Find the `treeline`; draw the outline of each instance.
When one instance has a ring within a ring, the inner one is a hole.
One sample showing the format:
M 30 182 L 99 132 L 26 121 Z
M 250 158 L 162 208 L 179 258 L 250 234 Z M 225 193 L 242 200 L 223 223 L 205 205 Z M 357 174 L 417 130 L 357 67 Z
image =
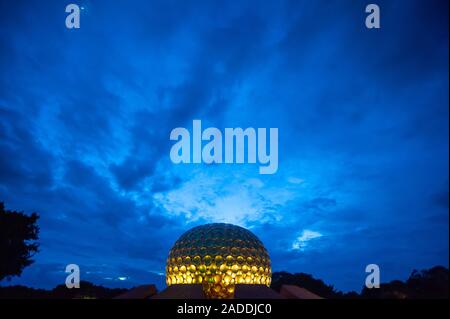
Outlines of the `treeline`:
M 297 273 L 293 274 L 286 272 L 273 272 L 271 288 L 279 292 L 283 285 L 296 285 L 306 289 L 322 297 L 330 299 L 434 299 L 449 298 L 448 268 L 441 266 L 436 266 L 429 269 L 420 271 L 414 270 L 410 276 L 406 281 L 395 280 L 388 283 L 384 283 L 380 284 L 380 288 L 369 289 L 365 287 L 359 293 L 354 291 L 345 293 L 341 291 L 336 290 L 334 286 L 325 284 L 322 280 L 314 278 L 311 274 Z
M 74 289 L 68 289 L 65 284 L 59 285 L 52 290 L 36 289 L 24 286 L 10 286 L 0 287 L 0 299 L 95 299 L 111 299 L 122 294 L 127 291 L 127 289 L 115 288 L 113 289 L 95 285 L 86 281 L 80 281 L 80 288 Z
M 336 290 L 332 285 L 328 285 L 321 280 L 314 278 L 311 274 L 299 273 L 277 272 L 273 273 L 271 288 L 279 292 L 283 285 L 296 285 L 306 289 L 322 297 L 329 299 L 433 299 L 449 298 L 448 269 L 442 266 L 436 266 L 430 269 L 419 271 L 414 271 L 406 281 L 395 280 L 388 283 L 381 283 L 380 288 L 369 289 L 365 287 L 359 292 L 344 292 Z M 95 285 L 89 282 L 81 281 L 79 289 L 67 289 L 65 285 L 59 285 L 51 290 L 36 289 L 23 286 L 12 286 L 0 287 L 0 299 L 84 299 L 88 298 L 105 299 L 111 299 L 125 293 L 128 289 L 113 289 Z

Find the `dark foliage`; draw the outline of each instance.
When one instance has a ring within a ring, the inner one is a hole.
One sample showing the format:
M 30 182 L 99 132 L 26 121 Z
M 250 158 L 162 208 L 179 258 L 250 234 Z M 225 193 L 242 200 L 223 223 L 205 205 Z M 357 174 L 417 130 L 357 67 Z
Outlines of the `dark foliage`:
M 379 289 L 370 289 L 364 288 L 361 294 L 363 298 L 385 298 L 418 299 L 424 299 L 449 298 L 449 287 L 448 276 L 449 270 L 442 266 L 436 266 L 430 269 L 420 271 L 414 270 L 413 272 L 406 282 L 396 280 L 389 283 L 381 284 Z
M 0 287 L 0 299 L 94 299 L 111 299 L 127 291 L 127 289 L 122 289 L 118 288 L 112 289 L 101 286 L 98 286 L 86 281 L 80 281 L 80 288 L 69 289 L 64 285 L 59 285 L 51 290 L 35 289 L 23 286 L 16 286 Z
M 28 216 L 21 212 L 5 210 L 4 204 L 0 202 L 0 281 L 4 279 L 9 279 L 13 276 L 20 276 L 24 268 L 33 263 L 32 257 L 38 250 L 38 245 L 36 241 L 38 239 L 39 229 L 37 222 L 39 217 L 35 212 Z
M 304 288 L 322 297 L 327 298 L 338 298 L 342 297 L 342 293 L 335 290 L 333 286 L 325 284 L 321 279 L 315 279 L 312 275 L 303 273 L 297 273 L 293 274 L 286 272 L 275 272 L 272 276 L 272 281 L 271 288 L 279 292 L 283 285 L 296 285 L 300 287 Z
M 0 299 L 47 299 L 51 298 L 50 291 L 41 289 L 36 289 L 20 285 L 15 285 L 17 286 L 12 286 L 0 287 Z
M 311 275 L 302 273 L 293 274 L 285 272 L 273 272 L 271 288 L 279 292 L 282 285 L 297 285 L 325 298 L 338 299 L 356 299 L 360 298 L 369 299 L 441 299 L 439 298 L 449 299 L 448 269 L 442 266 L 436 266 L 430 269 L 420 271 L 414 270 L 409 279 L 405 282 L 397 280 L 381 284 L 379 288 L 368 289 L 364 287 L 360 294 L 353 292 L 345 293 L 335 290 L 333 286 L 325 284 L 322 280 L 313 278 Z

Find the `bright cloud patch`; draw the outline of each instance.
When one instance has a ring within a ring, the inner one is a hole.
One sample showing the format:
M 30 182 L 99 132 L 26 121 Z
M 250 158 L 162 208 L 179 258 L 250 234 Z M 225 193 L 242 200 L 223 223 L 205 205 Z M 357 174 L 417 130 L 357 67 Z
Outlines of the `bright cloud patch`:
M 323 236 L 324 235 L 320 233 L 315 231 L 309 230 L 304 230 L 300 236 L 293 242 L 292 247 L 293 250 L 304 250 L 307 246 L 309 242 L 310 241 L 314 239 L 319 238 Z
M 265 223 L 282 218 L 282 211 L 273 208 L 284 204 L 295 196 L 290 191 L 279 187 L 265 186 L 261 180 L 254 178 L 252 174 L 248 174 L 243 170 L 235 169 L 240 173 L 230 174 L 217 168 L 214 175 L 199 171 L 194 172 L 192 178 L 183 183 L 181 187 L 169 191 L 156 194 L 152 197 L 154 204 L 173 216 L 184 215 L 191 223 L 201 219 L 211 222 L 226 222 L 248 227 L 254 222 Z

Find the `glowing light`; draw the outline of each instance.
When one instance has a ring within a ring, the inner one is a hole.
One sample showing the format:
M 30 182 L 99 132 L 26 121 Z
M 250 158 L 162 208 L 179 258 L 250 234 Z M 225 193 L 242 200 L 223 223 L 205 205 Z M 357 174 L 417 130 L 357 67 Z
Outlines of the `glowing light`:
M 270 286 L 271 280 L 271 272 L 270 259 L 266 249 L 258 238 L 249 231 L 243 228 L 229 224 L 209 224 L 193 228 L 181 236 L 170 251 L 167 259 L 166 274 L 166 285 L 185 284 L 202 284 L 207 298 L 233 298 L 236 284 L 260 284 Z

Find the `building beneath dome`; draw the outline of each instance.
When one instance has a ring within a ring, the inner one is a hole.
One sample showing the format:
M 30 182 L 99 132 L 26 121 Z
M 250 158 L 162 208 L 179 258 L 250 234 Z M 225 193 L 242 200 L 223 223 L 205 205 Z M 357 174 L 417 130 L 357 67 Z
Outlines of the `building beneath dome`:
M 200 284 L 205 298 L 234 298 L 236 285 L 258 285 L 269 289 L 272 274 L 269 254 L 260 240 L 250 231 L 235 225 L 220 223 L 215 223 L 195 227 L 183 234 L 175 243 L 169 253 L 166 268 L 166 282 L 168 286 L 187 285 L 194 287 L 191 291 L 197 291 Z
M 161 292 L 157 292 L 154 285 L 144 285 L 136 287 L 116 298 L 121 299 L 221 299 L 225 298 L 248 299 L 321 299 L 321 297 L 301 287 L 288 285 L 282 285 L 280 293 L 270 288 L 272 277 L 271 263 L 268 252 L 260 240 L 251 232 L 241 227 L 229 224 L 215 223 L 195 227 L 183 234 L 175 243 L 169 253 L 166 268 L 166 282 L 168 287 Z

